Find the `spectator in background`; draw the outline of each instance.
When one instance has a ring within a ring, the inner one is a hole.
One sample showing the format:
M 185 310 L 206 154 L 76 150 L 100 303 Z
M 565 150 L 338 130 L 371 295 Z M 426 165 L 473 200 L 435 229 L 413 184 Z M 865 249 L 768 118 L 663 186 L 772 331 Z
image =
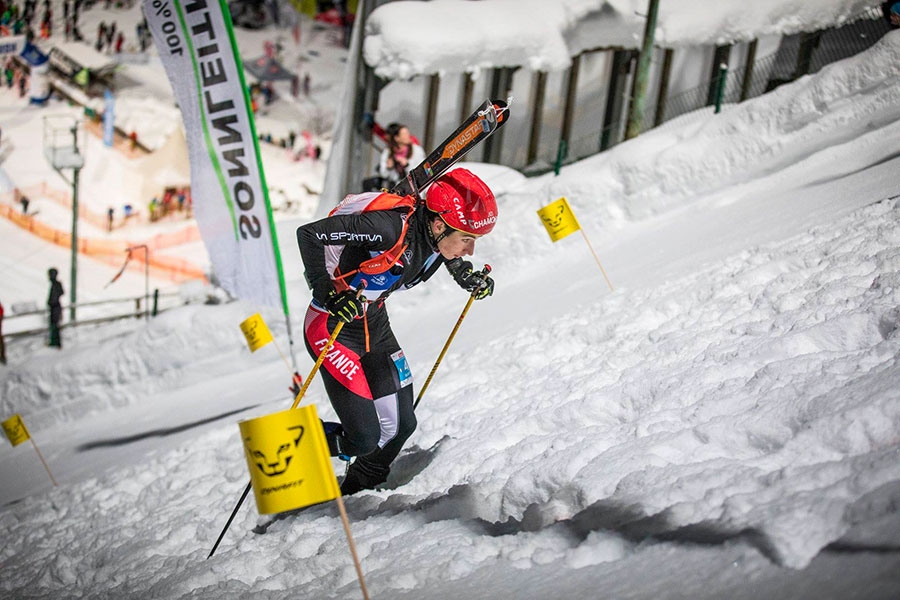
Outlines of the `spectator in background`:
M 97 32 L 97 37 L 95 45 L 96 52 L 101 52 L 106 38 L 107 27 L 104 21 L 100 21 Z
M 49 0 L 45 0 L 44 5 L 44 10 L 41 21 L 40 29 L 42 38 L 47 39 L 50 37 L 52 26 L 52 10 L 49 3 Z
M 29 198 L 26 196 L 22 195 L 19 201 L 21 205 L 22 209 L 22 214 L 25 215 L 28 213 L 28 210 L 30 202 Z
M 14 71 L 13 67 L 12 58 L 8 57 L 5 62 L 4 67 L 4 76 L 6 81 L 7 87 L 11 89 L 13 87 L 14 77 Z
M 382 152 L 379 163 L 378 174 L 384 180 L 383 187 L 389 188 L 407 176 L 408 169 L 416 166 L 425 159 L 425 153 L 422 147 L 413 139 L 407 126 L 399 123 L 392 123 L 386 128 L 387 138 L 387 146 Z
M 62 310 L 60 300 L 64 293 L 62 285 L 57 279 L 58 271 L 54 268 L 50 268 L 48 272 L 50 283 L 50 290 L 47 303 L 49 310 L 49 346 L 53 347 L 62 348 L 60 331 L 59 326 L 61 320 Z
M 117 25 L 114 20 L 107 28 L 105 34 L 105 38 L 104 43 L 106 47 L 106 53 L 111 53 L 112 52 L 117 29 Z
M 882 3 L 881 7 L 884 17 L 888 22 L 892 29 L 900 28 L 900 1 L 893 0 Z
M 114 208 L 109 207 L 107 213 L 107 224 L 108 232 L 111 232 L 113 228 L 114 216 Z
M 2 324 L 4 313 L 4 309 L 1 301 L 0 304 L 0 364 L 6 364 L 7 360 L 5 350 L 5 344 L 2 333 Z

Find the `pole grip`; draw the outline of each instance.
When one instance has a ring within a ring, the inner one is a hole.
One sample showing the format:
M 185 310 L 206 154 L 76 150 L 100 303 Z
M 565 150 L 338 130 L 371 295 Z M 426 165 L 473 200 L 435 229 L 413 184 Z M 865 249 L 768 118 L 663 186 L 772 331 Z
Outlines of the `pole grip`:
M 331 336 L 320 353 L 314 366 L 307 377 L 304 383 L 293 402 L 291 409 L 296 408 L 310 385 L 312 380 L 324 361 L 327 354 L 335 342 L 345 323 L 342 319 L 337 324 Z M 365 281 L 361 281 L 356 295 L 357 299 L 361 298 L 365 288 Z

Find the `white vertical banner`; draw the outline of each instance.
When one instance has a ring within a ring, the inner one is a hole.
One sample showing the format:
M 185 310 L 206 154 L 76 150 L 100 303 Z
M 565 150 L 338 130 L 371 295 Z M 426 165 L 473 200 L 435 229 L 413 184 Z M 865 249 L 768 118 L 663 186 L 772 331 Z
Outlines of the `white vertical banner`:
M 189 151 L 193 208 L 200 232 L 211 259 L 214 273 L 220 285 L 236 297 L 254 301 L 266 306 L 282 306 L 287 316 L 288 310 L 280 257 L 266 183 L 260 158 L 256 131 L 238 50 L 226 2 L 222 0 L 143 0 L 143 8 L 155 44 L 182 113 Z

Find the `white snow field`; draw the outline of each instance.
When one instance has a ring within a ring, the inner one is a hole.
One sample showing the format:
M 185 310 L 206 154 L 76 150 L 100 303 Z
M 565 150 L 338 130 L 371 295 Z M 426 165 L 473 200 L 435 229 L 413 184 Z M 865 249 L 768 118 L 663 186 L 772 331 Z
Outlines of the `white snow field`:
M 897 598 L 900 590 L 900 177 L 900 33 L 894 31 L 865 53 L 716 115 L 701 110 L 547 177 L 529 179 L 502 167 L 469 163 L 497 192 L 501 216 L 493 233 L 477 243 L 476 263 L 490 263 L 497 286 L 494 296 L 474 304 L 417 411 L 419 426 L 383 488 L 344 500 L 371 598 L 411 599 L 684 598 Z M 1 414 L 22 413 L 58 482 L 54 489 L 30 444 L 0 446 L 0 592 L 4 598 L 360 598 L 361 594 L 336 505 L 321 505 L 274 524 L 264 536 L 251 533 L 259 515 L 248 498 L 213 558 L 205 560 L 248 478 L 237 421 L 289 407 L 289 371 L 272 345 L 251 355 L 237 326 L 259 307 L 239 303 L 174 309 L 150 321 L 125 321 L 80 332 L 62 352 L 10 343 L 11 364 L 0 370 Z M 394 327 L 420 387 L 466 302 L 466 295 L 443 275 L 388 302 Z M 581 233 L 552 245 L 534 211 L 561 196 L 568 198 L 615 289 L 610 291 Z M 299 219 L 278 223 L 297 338 L 307 298 L 293 234 Z M 305 397 L 326 417 L 332 414 L 318 379 Z M 285 322 L 277 312 L 262 311 L 285 352 Z M 313 363 L 297 348 L 303 375 Z

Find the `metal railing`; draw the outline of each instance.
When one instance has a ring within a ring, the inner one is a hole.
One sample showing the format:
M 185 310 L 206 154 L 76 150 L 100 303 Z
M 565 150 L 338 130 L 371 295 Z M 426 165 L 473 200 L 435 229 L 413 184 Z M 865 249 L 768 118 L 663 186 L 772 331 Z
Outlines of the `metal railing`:
M 160 293 L 156 289 L 148 306 L 143 295 L 139 296 L 88 302 L 81 302 L 74 305 L 78 309 L 89 309 L 85 312 L 90 313 L 92 308 L 105 307 L 124 304 L 133 305 L 134 309 L 124 308 L 115 311 L 106 308 L 102 311 L 96 311 L 94 317 L 80 318 L 74 321 L 64 321 L 59 324 L 60 329 L 70 328 L 84 325 L 108 322 L 130 318 L 146 318 L 186 304 L 182 301 L 176 302 L 165 302 L 165 306 L 160 306 L 160 299 L 165 300 L 182 297 L 178 292 Z M 46 334 L 48 330 L 49 312 L 48 308 L 29 310 L 5 315 L 3 319 L 5 327 L 11 321 L 29 319 L 30 323 L 26 322 L 21 328 L 13 331 L 4 331 L 3 338 L 8 339 Z M 64 311 L 72 306 L 67 304 L 62 306 Z M 41 326 L 35 326 L 36 321 L 41 322 Z
M 779 86 L 816 72 L 827 65 L 857 54 L 874 45 L 890 28 L 877 6 L 864 11 L 840 27 L 785 36 L 777 51 L 754 61 L 749 81 L 744 82 L 747 66 L 727 70 L 722 104 L 732 104 L 763 95 Z M 575 127 L 576 134 L 567 143 L 568 151 L 564 163 L 568 164 L 601 152 L 599 139 L 609 139 L 608 149 L 623 140 L 628 111 L 622 111 L 621 119 L 599 130 L 588 127 Z M 662 112 L 662 123 L 709 106 L 709 90 L 716 80 L 711 78 L 696 87 L 667 96 Z M 657 105 L 645 109 L 642 131 L 649 131 L 655 126 Z M 697 114 L 697 118 L 708 118 L 706 112 Z M 631 98 L 622 98 L 627 105 Z M 529 171 L 537 174 L 543 170 Z

